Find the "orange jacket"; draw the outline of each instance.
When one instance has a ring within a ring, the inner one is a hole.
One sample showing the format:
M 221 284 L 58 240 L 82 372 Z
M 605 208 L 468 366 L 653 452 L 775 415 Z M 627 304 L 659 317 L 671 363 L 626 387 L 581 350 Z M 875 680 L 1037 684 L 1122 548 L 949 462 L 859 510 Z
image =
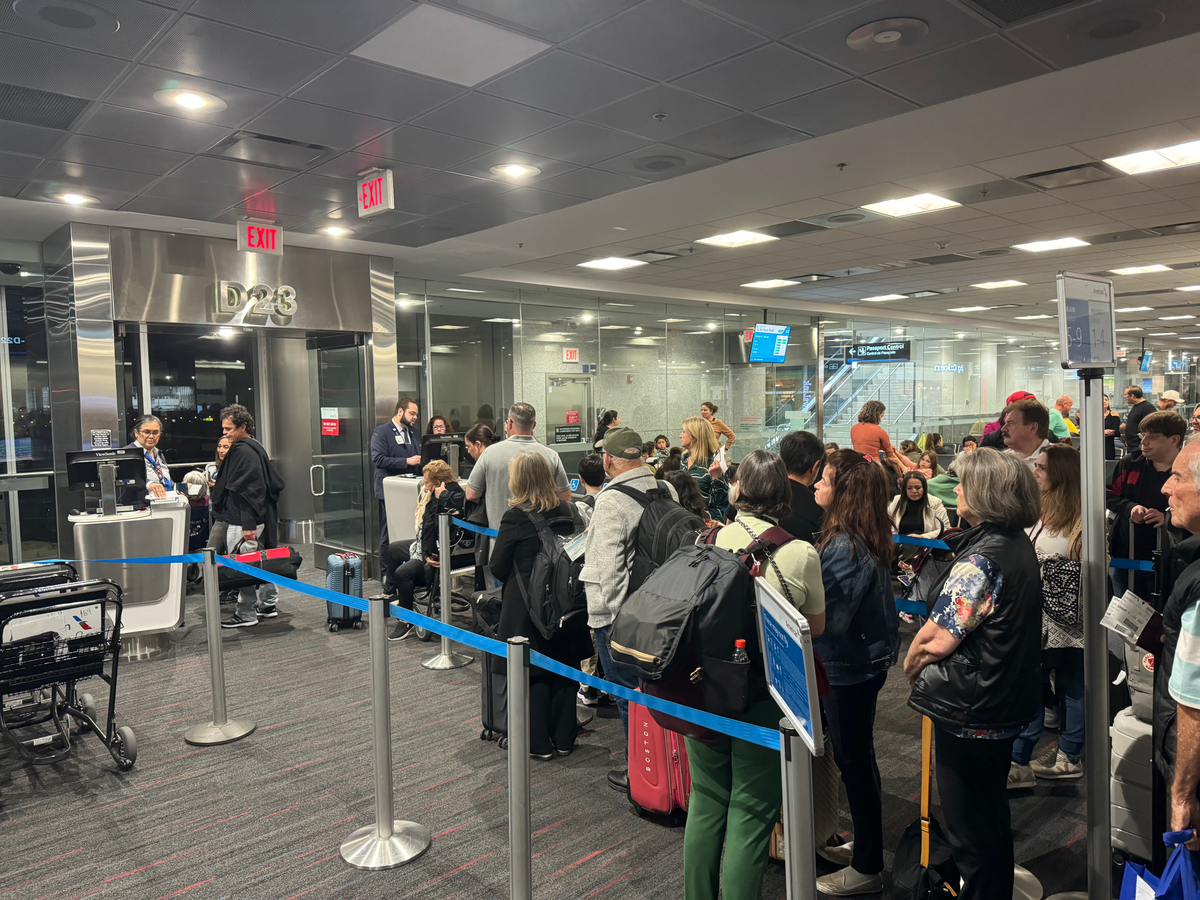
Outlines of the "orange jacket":
M 720 443 L 719 439 L 723 435 L 727 437 L 726 447 L 731 447 L 736 438 L 735 434 L 725 423 L 718 419 L 712 418 L 711 424 L 718 438 L 718 444 Z

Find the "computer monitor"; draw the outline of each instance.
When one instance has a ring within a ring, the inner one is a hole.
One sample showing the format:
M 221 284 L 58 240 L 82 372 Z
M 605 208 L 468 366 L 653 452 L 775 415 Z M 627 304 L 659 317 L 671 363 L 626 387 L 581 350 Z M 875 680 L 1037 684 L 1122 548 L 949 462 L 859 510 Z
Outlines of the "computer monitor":
M 422 442 L 421 463 L 422 467 L 429 462 L 436 459 L 449 460 L 449 447 L 453 444 L 459 446 L 458 455 L 460 466 L 467 458 L 465 439 L 464 433 L 450 433 L 442 435 L 423 435 Z
M 68 485 L 69 490 L 100 491 L 99 464 L 109 462 L 116 464 L 116 482 L 117 486 L 144 485 L 146 477 L 145 458 L 140 450 L 128 448 L 85 451 L 69 451 L 65 454 Z

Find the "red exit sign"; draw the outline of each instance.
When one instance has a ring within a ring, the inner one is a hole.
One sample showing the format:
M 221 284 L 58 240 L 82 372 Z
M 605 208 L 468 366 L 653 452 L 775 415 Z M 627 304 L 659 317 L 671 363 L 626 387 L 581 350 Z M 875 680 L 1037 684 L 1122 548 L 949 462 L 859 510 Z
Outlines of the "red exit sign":
M 248 220 L 239 220 L 237 224 L 237 250 L 274 255 L 283 255 L 283 229 L 276 225 Z
M 357 184 L 357 193 L 358 213 L 360 218 L 370 217 L 378 213 L 394 209 L 393 174 L 390 170 L 373 170 L 362 175 Z

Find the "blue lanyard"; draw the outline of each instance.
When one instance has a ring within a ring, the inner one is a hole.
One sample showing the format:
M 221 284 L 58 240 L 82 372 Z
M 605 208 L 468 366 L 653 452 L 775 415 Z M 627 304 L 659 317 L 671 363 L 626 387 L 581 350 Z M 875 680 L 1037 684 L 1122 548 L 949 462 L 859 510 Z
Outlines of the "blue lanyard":
M 166 475 L 160 465 L 159 461 L 147 451 L 144 451 L 145 458 L 151 466 L 165 488 L 172 488 L 172 483 L 168 475 Z

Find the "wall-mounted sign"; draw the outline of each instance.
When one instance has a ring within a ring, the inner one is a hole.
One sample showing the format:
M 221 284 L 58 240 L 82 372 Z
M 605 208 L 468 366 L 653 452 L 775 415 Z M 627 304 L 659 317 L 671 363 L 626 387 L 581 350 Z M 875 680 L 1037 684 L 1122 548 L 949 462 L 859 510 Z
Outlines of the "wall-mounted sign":
M 237 225 L 237 250 L 243 252 L 251 252 L 275 255 L 283 255 L 283 229 L 276 225 L 248 220 L 238 220 Z
M 263 284 L 257 284 L 247 289 L 243 284 L 232 281 L 219 281 L 216 286 L 215 304 L 210 309 L 210 321 L 246 325 L 289 325 L 298 308 L 296 289 L 286 284 L 276 288 Z
M 566 423 L 569 425 L 575 425 L 580 424 L 580 412 L 577 410 L 568 410 L 566 413 Z
M 357 183 L 357 192 L 358 214 L 360 218 L 367 218 L 382 212 L 394 209 L 393 172 L 389 169 L 384 170 L 374 170 L 361 177 Z
M 964 366 L 961 364 L 946 364 L 942 365 L 936 365 L 932 368 L 934 372 L 945 372 L 958 373 L 960 374 L 964 372 Z
M 579 363 L 579 352 L 578 348 L 563 348 L 563 357 L 562 361 L 565 363 Z
M 91 445 L 91 449 L 95 450 L 100 449 L 107 449 L 112 447 L 112 431 L 109 429 L 93 429 L 90 431 Z
M 859 344 L 854 344 L 850 349 L 849 358 L 859 363 L 909 361 L 911 357 L 911 341 L 894 341 L 890 342 Z
M 338 408 L 320 407 L 320 432 L 322 436 L 338 436 L 340 421 Z
M 554 426 L 554 434 L 553 436 L 555 444 L 578 443 L 583 441 L 582 430 L 582 425 L 561 425 L 559 426 Z

